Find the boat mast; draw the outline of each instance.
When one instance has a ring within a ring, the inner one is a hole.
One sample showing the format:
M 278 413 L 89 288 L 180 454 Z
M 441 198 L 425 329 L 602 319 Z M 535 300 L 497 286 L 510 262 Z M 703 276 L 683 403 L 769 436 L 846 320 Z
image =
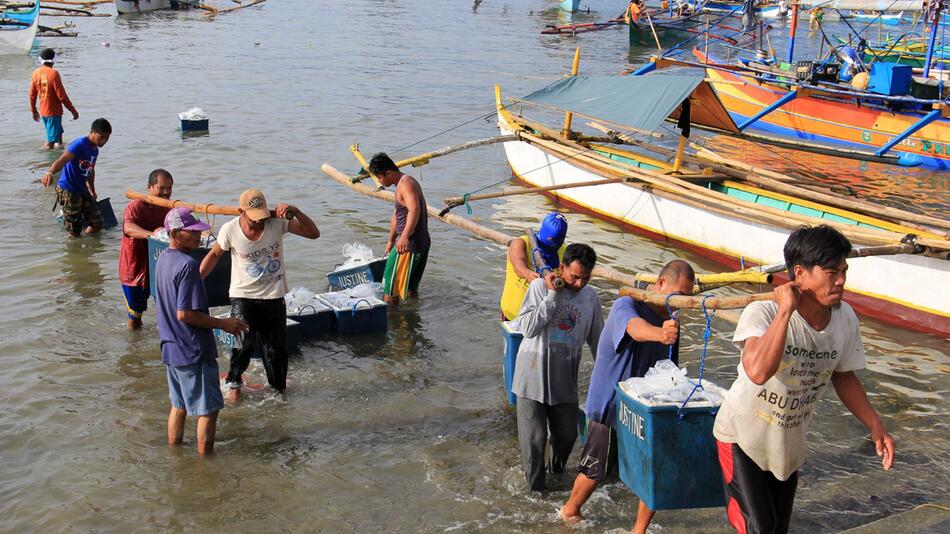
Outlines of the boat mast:
M 935 48 L 935 40 L 940 19 L 940 14 L 943 6 L 942 4 L 943 0 L 931 0 L 934 4 L 933 10 L 928 9 L 932 14 L 933 19 L 931 25 L 931 32 L 929 37 L 928 48 L 923 75 L 926 79 L 929 75 Z
M 570 138 L 572 119 L 573 114 L 570 112 L 566 112 L 562 134 L 566 138 Z M 571 76 L 577 76 L 579 69 L 580 53 L 580 49 L 579 47 L 575 49 L 571 72 Z
M 788 63 L 792 63 L 793 59 L 798 17 L 799 5 L 799 0 L 793 0 L 791 15 L 789 48 L 788 53 Z

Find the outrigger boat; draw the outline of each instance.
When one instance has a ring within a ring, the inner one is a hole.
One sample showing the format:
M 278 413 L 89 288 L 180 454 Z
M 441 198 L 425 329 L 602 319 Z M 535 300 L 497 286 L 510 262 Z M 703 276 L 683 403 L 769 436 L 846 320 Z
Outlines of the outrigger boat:
M 897 26 L 902 22 L 903 16 L 903 10 L 895 13 L 887 12 L 856 11 L 852 11 L 849 16 L 852 20 L 873 24 L 879 24 L 891 26 Z
M 745 2 L 739 1 L 705 1 L 697 0 L 692 3 L 697 10 L 710 13 L 730 13 L 738 15 L 744 14 L 744 6 Z M 776 2 L 765 1 L 767 2 L 758 2 L 755 11 L 756 16 L 762 18 L 774 19 L 781 18 L 787 14 L 782 11 L 782 7 Z
M 259 4 L 266 0 L 232 0 L 239 5 L 223 8 L 219 8 L 209 5 L 203 0 L 114 0 L 117 14 L 122 15 L 129 15 L 146 13 L 156 11 L 195 8 L 207 11 L 209 15 L 221 14 Z
M 801 185 L 790 177 L 725 159 L 702 149 L 692 156 L 685 153 L 689 123 L 712 124 L 722 131 L 740 131 L 711 84 L 702 74 L 652 74 L 633 77 L 592 77 L 572 76 L 514 102 L 567 113 L 563 129 L 551 128 L 515 113 L 502 101 L 500 88 L 495 87 L 500 134 L 518 138 L 503 144 L 513 175 L 533 190 L 642 234 L 693 250 L 729 266 L 782 264 L 782 247 L 791 230 L 803 224 L 830 224 L 841 230 L 860 250 L 870 246 L 898 247 L 899 255 L 855 258 L 849 271 L 846 298 L 859 313 L 916 330 L 950 336 L 950 221 L 893 209 Z M 684 128 L 676 151 L 637 140 L 621 131 L 654 132 L 670 117 Z M 569 130 L 573 115 L 597 121 L 590 124 L 608 137 L 583 136 Z M 633 151 L 617 144 L 637 146 L 644 151 Z
M 31 2 L 21 2 L 7 7 L 9 3 L 0 1 L 0 6 L 3 10 L 0 16 L 0 55 L 18 54 L 27 53 L 31 50 L 39 24 L 40 0 L 35 0 Z

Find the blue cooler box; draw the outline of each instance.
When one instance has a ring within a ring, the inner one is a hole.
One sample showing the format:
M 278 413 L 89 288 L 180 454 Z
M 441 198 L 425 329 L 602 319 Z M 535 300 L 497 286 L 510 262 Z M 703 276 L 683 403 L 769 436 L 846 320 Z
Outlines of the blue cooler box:
M 716 442 L 712 432 L 717 407 L 706 403 L 683 409 L 683 419 L 678 418 L 679 405 L 650 406 L 630 396 L 617 385 L 616 394 L 619 473 L 624 484 L 653 510 L 685 509 L 725 506 L 721 470 L 718 461 Z
M 107 229 L 112 228 L 118 225 L 117 219 L 109 197 L 97 200 L 98 209 L 99 208 L 102 220 L 102 228 Z M 60 215 L 56 218 L 61 224 L 64 223 L 64 217 Z
M 298 351 L 301 326 L 298 322 L 289 318 L 287 320 L 287 347 L 288 353 L 293 353 Z M 231 334 L 220 329 L 213 329 L 214 336 L 227 352 L 224 356 L 230 357 L 230 352 L 234 345 L 234 336 Z M 256 351 L 250 358 L 260 358 L 260 351 Z M 225 314 L 215 316 L 221 318 L 231 317 L 229 312 Z
M 332 290 L 336 291 L 353 287 L 364 283 L 377 282 L 382 282 L 386 262 L 387 258 L 383 257 L 374 259 L 365 264 L 355 266 L 346 268 L 339 268 L 327 274 L 327 277 Z
M 333 325 L 335 317 L 334 312 L 328 305 L 318 299 L 314 299 L 312 303 L 305 306 L 295 314 L 288 313 L 287 317 L 299 323 L 301 336 L 312 336 L 330 333 L 333 331 Z
M 384 332 L 388 330 L 387 303 L 375 297 L 367 297 L 356 300 L 353 306 L 347 307 L 337 307 L 322 298 L 327 294 L 317 295 L 334 313 L 334 330 L 339 334 L 355 334 L 371 332 Z
M 910 91 L 913 72 L 911 65 L 904 65 L 893 63 L 876 62 L 871 65 L 867 90 L 875 93 L 892 96 L 907 95 Z
M 204 281 L 210 307 L 230 305 L 229 291 L 230 281 L 231 261 L 230 254 L 226 253 L 221 256 L 216 266 Z M 157 286 L 155 278 L 156 272 L 155 266 L 159 257 L 168 247 L 168 243 L 149 237 L 148 241 L 150 290 L 152 298 L 157 300 Z M 206 248 L 201 248 L 188 253 L 200 263 L 210 250 Z
M 513 379 L 518 350 L 523 339 L 523 336 L 518 327 L 516 321 L 503 321 L 500 323 L 502 333 L 505 340 L 505 349 L 503 365 L 504 386 L 507 397 L 508 404 L 512 406 L 516 405 L 517 397 L 512 391 Z
M 183 132 L 205 132 L 209 131 L 209 119 L 189 120 L 180 118 L 180 130 Z

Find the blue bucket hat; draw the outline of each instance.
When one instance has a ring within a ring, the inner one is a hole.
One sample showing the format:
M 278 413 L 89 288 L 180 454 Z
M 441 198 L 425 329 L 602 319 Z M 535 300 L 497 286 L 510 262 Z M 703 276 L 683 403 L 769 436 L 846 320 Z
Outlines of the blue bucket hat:
M 563 243 L 567 234 L 568 224 L 566 219 L 562 214 L 555 212 L 550 212 L 543 220 L 540 229 L 536 234 L 536 238 L 539 246 L 550 249 L 558 249 Z

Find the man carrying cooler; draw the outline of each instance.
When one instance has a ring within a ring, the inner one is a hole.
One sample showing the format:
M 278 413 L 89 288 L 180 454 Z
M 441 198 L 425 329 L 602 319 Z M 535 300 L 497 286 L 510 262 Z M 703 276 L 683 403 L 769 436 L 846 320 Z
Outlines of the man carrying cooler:
M 587 285 L 596 262 L 596 254 L 588 245 L 574 243 L 566 248 L 561 269 L 562 287 L 542 278 L 535 279 L 530 285 L 518 318 L 524 337 L 519 349 L 511 391 L 517 395 L 517 418 L 519 442 L 522 452 L 524 471 L 531 491 L 545 491 L 545 449 L 550 428 L 552 456 L 548 469 L 554 473 L 562 472 L 577 437 L 578 405 L 578 390 L 577 375 L 584 342 L 595 352 L 604 322 L 600 303 L 596 291 Z
M 559 267 L 565 251 L 564 242 L 568 227 L 566 218 L 559 213 L 551 212 L 543 220 L 538 232 L 530 233 L 509 241 L 506 262 L 506 277 L 500 304 L 503 320 L 510 321 L 518 315 L 529 285 L 533 280 L 542 276 L 550 280 L 555 278 L 555 272 Z
M 386 302 L 395 305 L 409 297 L 418 298 L 418 287 L 425 269 L 431 243 L 427 223 L 427 205 L 420 184 L 412 177 L 402 173 L 389 156 L 384 153 L 378 153 L 370 159 L 368 171 L 379 179 L 385 188 L 396 184 L 394 211 L 391 220 L 390 232 L 386 247 L 387 261 L 383 278 L 383 291 Z
M 32 74 L 29 94 L 31 112 L 34 121 L 43 123 L 46 134 L 46 140 L 43 147 L 48 150 L 53 148 L 57 143 L 62 149 L 63 141 L 63 135 L 62 118 L 64 105 L 72 114 L 73 120 L 77 120 L 80 115 L 70 100 L 63 85 L 59 72 L 53 67 L 55 55 L 55 51 L 50 48 L 46 48 L 41 51 L 40 55 L 42 66 L 36 69 Z M 39 110 L 35 103 L 39 98 Z
M 851 244 L 840 232 L 826 225 L 814 227 L 802 226 L 790 235 L 784 247 L 784 254 L 790 282 L 776 288 L 773 301 L 754 302 L 743 310 L 733 339 L 741 353 L 737 378 L 728 392 L 717 415 L 714 428 L 725 487 L 727 518 L 739 533 L 785 533 L 789 528 L 799 469 L 804 461 L 807 426 L 816 405 L 830 381 L 843 405 L 867 428 L 885 470 L 890 470 L 894 460 L 894 443 L 867 397 L 864 387 L 854 372 L 865 367 L 865 356 L 857 317 L 850 306 L 842 301 Z
M 668 358 L 678 365 L 678 322 L 668 315 L 665 306 L 648 304 L 628 297 L 621 297 L 614 302 L 601 335 L 590 383 L 586 405 L 587 425 L 587 439 L 581 454 L 578 470 L 570 498 L 560 512 L 560 516 L 571 525 L 582 520 L 581 508 L 608 473 L 616 471 L 617 454 L 615 386 L 631 377 L 642 377 L 658 362 Z M 656 282 L 648 289 L 661 294 L 691 294 L 696 276 L 691 266 L 683 260 L 673 260 L 663 267 Z M 644 534 L 654 514 L 641 499 L 633 530 L 633 534 Z
M 164 219 L 170 208 L 152 205 L 140 199 L 135 199 L 128 204 L 123 215 L 123 232 L 119 257 L 119 276 L 127 306 L 128 329 L 139 329 L 142 325 L 142 314 L 147 308 L 148 299 L 150 295 L 149 285 L 148 256 L 148 238 L 163 229 Z M 163 169 L 155 169 L 148 175 L 147 190 L 149 195 L 166 199 L 171 199 L 173 184 L 172 174 Z
M 56 187 L 58 205 L 62 205 L 65 228 L 71 237 L 78 237 L 85 227 L 85 234 L 90 235 L 97 233 L 102 227 L 102 219 L 96 199 L 97 195 L 95 187 L 95 167 L 100 149 L 108 142 L 112 132 L 111 124 L 105 118 L 97 118 L 92 124 L 88 135 L 74 140 L 43 176 L 41 182 L 44 187 L 51 186 L 54 174 L 63 170 Z
M 170 237 L 169 247 L 159 258 L 156 265 L 157 321 L 161 344 L 162 360 L 165 365 L 171 407 L 169 415 L 167 436 L 169 445 L 181 445 L 183 438 L 186 415 L 197 417 L 197 450 L 200 455 L 212 454 L 214 446 L 217 416 L 223 404 L 218 373 L 217 351 L 211 328 L 220 328 L 234 335 L 247 331 L 247 325 L 238 318 L 219 319 L 208 315 L 208 302 L 198 263 L 187 253 L 200 247 L 201 232 L 208 230 L 210 226 L 197 220 L 188 208 L 173 208 L 168 213 L 163 224 Z
M 240 216 L 222 225 L 214 245 L 202 262 L 200 268 L 202 278 L 206 278 L 212 271 L 223 253 L 231 252 L 231 266 L 229 294 L 232 304 L 231 315 L 245 320 L 250 328 L 247 333 L 236 337 L 227 377 L 228 399 L 237 401 L 243 381 L 242 375 L 249 365 L 251 357 L 259 347 L 262 360 L 269 384 L 278 391 L 285 391 L 288 359 L 286 332 L 286 308 L 284 297 L 288 289 L 285 274 L 283 236 L 288 232 L 310 239 L 318 238 L 320 233 L 314 222 L 295 205 L 277 204 L 273 218 L 263 194 L 254 188 L 243 192 L 239 200 Z

